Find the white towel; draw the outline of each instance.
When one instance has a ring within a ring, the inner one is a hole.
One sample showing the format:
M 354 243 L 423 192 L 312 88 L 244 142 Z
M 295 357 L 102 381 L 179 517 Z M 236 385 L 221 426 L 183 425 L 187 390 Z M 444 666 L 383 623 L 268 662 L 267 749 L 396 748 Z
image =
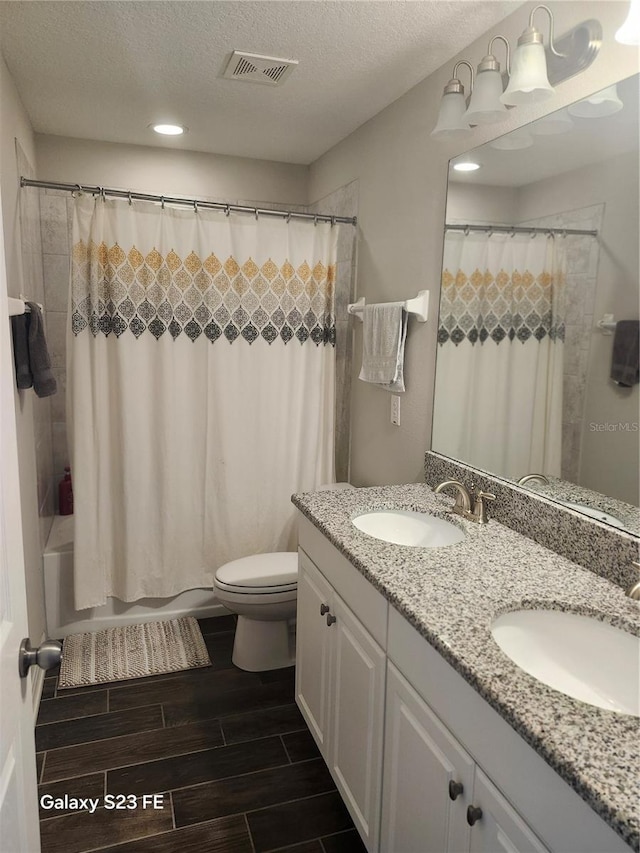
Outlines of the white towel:
M 404 351 L 407 323 L 407 315 L 403 308 L 403 303 L 386 303 L 380 304 L 365 305 L 363 317 L 363 360 L 359 378 L 364 381 L 373 383 L 391 392 L 405 392 L 403 373 Z

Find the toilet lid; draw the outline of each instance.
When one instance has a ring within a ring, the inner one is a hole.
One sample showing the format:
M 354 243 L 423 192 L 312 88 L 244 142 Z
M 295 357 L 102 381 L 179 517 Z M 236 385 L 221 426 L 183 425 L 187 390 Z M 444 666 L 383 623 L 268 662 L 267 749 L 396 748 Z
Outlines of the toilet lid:
M 297 586 L 298 568 L 298 558 L 296 552 L 278 552 L 272 553 L 252 555 L 228 563 L 220 567 L 215 574 L 216 585 L 222 588 L 256 593 L 261 591 L 268 592 L 281 592 L 295 590 Z

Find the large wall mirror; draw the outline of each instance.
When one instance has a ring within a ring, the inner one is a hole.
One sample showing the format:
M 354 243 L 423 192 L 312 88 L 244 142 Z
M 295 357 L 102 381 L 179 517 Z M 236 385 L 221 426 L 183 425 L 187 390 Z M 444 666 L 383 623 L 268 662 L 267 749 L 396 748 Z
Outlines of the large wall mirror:
M 637 75 L 450 161 L 438 341 L 432 446 L 435 451 L 524 486 L 620 528 L 639 534 L 639 387 L 636 376 L 639 305 L 639 84 Z

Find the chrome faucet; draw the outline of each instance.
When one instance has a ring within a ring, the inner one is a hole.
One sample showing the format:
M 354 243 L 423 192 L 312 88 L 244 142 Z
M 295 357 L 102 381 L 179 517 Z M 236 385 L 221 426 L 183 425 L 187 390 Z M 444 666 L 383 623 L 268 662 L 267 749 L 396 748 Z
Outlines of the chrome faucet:
M 469 490 L 459 481 L 455 480 L 446 480 L 435 487 L 434 492 L 439 493 L 445 488 L 452 485 L 457 491 L 457 497 L 452 512 L 474 522 L 483 524 L 487 522 L 485 500 L 495 500 L 495 495 L 480 490 L 476 492 L 474 484 L 472 484 Z
M 522 477 L 517 481 L 517 485 L 523 486 L 532 481 L 535 480 L 545 485 L 549 485 L 549 480 L 545 475 L 533 473 Z

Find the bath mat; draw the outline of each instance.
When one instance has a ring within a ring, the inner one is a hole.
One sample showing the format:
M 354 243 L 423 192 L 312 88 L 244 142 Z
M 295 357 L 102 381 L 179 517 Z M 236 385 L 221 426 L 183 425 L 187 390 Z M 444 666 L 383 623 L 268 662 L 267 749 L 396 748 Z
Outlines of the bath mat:
M 137 678 L 209 666 L 211 662 L 197 620 L 191 616 L 177 619 L 151 622 L 71 635 L 65 638 L 58 685 L 58 689 L 65 689 Z

